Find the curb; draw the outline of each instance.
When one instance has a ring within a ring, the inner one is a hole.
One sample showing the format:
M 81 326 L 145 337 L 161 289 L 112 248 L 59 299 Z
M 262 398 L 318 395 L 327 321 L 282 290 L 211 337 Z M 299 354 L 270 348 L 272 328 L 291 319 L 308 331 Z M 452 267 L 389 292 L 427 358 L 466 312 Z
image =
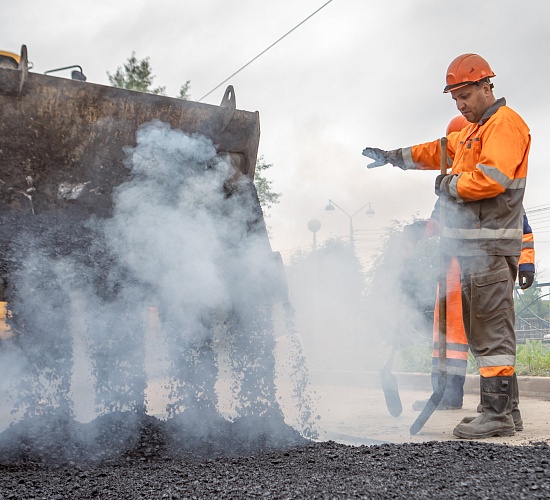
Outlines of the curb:
M 353 371 L 314 371 L 310 373 L 310 381 L 315 384 L 328 384 L 352 386 L 358 386 L 366 388 L 380 388 L 380 376 L 378 372 Z M 550 377 L 517 376 L 518 380 L 520 394 L 527 397 L 538 397 L 550 400 Z M 397 380 L 398 386 L 410 389 L 432 391 L 431 378 L 431 374 L 427 373 L 415 373 L 395 372 L 394 374 Z M 479 375 L 475 375 L 467 374 L 464 389 L 465 393 L 479 393 Z

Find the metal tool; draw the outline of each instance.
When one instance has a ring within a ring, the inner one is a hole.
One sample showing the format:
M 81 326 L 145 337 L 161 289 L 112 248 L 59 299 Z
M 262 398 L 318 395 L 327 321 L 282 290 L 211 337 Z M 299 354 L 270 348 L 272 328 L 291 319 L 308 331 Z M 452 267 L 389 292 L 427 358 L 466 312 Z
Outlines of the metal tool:
M 433 393 L 413 424 L 410 429 L 410 434 L 415 435 L 419 432 L 433 413 L 441 401 L 446 388 L 447 380 L 446 353 L 446 299 L 447 259 L 441 248 L 441 238 L 440 240 L 439 269 L 439 276 L 438 280 L 439 290 L 438 296 L 439 300 L 439 305 L 438 310 L 439 314 L 438 365 L 438 383 L 437 388 Z M 440 141 L 440 147 L 441 151 L 440 160 L 440 169 L 441 175 L 447 174 L 447 140 L 444 136 Z M 440 234 L 443 234 L 444 222 L 444 215 L 443 202 L 440 205 Z

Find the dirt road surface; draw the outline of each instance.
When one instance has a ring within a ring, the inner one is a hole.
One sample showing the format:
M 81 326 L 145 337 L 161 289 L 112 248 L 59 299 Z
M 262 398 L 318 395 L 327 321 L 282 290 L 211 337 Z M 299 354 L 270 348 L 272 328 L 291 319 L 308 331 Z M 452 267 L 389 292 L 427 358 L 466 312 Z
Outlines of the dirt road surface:
M 479 376 L 469 376 L 465 385 L 464 407 L 460 410 L 435 411 L 422 430 L 415 436 L 410 436 L 410 427 L 420 412 L 412 410 L 412 403 L 417 400 L 427 400 L 431 394 L 430 380 L 428 375 L 420 374 L 397 374 L 403 411 L 399 417 L 392 417 L 387 410 L 377 373 L 357 372 L 342 372 L 326 373 L 312 373 L 311 379 L 319 416 L 320 437 L 351 445 L 370 444 L 374 441 L 394 443 L 458 440 L 452 434 L 453 428 L 463 417 L 476 415 L 476 410 L 479 400 Z M 504 438 L 498 437 L 482 440 L 491 443 L 503 443 L 513 445 L 527 445 L 534 442 L 550 443 L 550 378 L 540 377 L 519 377 L 520 395 L 520 405 L 525 429 L 514 436 Z

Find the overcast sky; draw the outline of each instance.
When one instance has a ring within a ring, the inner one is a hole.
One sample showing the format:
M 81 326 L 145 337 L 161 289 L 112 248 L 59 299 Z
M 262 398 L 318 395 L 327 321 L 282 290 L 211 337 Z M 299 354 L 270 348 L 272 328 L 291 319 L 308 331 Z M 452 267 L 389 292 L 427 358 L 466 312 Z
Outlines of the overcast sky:
M 390 167 L 368 170 L 361 152 L 365 145 L 390 149 L 432 140 L 444 134 L 448 121 L 458 113 L 450 96 L 442 93 L 447 65 L 457 54 L 477 52 L 488 60 L 497 76 L 493 79 L 496 97 L 504 96 L 531 128 L 532 142 L 525 208 L 550 207 L 550 152 L 547 145 L 550 134 L 550 69 L 548 65 L 550 4 L 549 0 L 462 0 L 458 2 L 435 0 L 335 0 L 202 102 L 219 105 L 227 84 L 234 85 L 238 109 L 260 112 L 261 130 L 260 154 L 274 166 L 269 173 L 275 191 L 283 193 L 281 203 L 270 211 L 273 250 L 280 250 L 287 263 L 295 250 L 308 249 L 313 238 L 306 225 L 313 217 L 322 222 L 317 241 L 349 234 L 349 219 L 342 211 L 325 212 L 329 197 L 350 214 L 369 202 L 376 213 L 371 219 L 360 213 L 353 218 L 358 250 L 365 263 L 379 244 L 382 231 L 393 220 L 410 220 L 413 216 L 428 217 L 434 202 L 433 180 L 437 172 L 406 172 Z M 196 101 L 320 7 L 328 0 L 166 0 L 152 1 L 57 0 L 0 0 L 2 16 L 1 49 L 19 52 L 21 45 L 26 43 L 35 73 L 79 63 L 91 83 L 108 84 L 107 71 L 114 73 L 134 51 L 138 59 L 149 57 L 156 77 L 154 85 L 166 85 L 168 95 L 176 95 L 184 82 L 191 79 L 191 99 Z M 540 277 L 550 282 L 550 210 L 532 215 Z

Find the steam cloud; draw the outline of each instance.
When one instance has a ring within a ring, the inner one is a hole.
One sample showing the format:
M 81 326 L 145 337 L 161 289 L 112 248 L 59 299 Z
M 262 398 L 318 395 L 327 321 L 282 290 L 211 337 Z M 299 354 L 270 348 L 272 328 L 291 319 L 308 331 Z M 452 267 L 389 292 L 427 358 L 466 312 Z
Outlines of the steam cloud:
M 270 248 L 253 183 L 234 168 L 229 157 L 219 157 L 211 140 L 201 135 L 188 135 L 156 120 L 139 128 L 136 147 L 126 149 L 129 180 L 115 188 L 113 217 L 107 220 L 93 217 L 76 227 L 68 217 L 45 222 L 36 216 L 36 230 L 25 231 L 15 237 L 10 250 L 18 263 L 10 275 L 11 342 L 3 344 L 2 360 L 17 370 L 14 413 L 20 417 L 49 414 L 74 415 L 74 400 L 90 398 L 91 394 L 77 394 L 71 384 L 74 369 L 81 380 L 83 365 L 73 365 L 73 336 L 87 347 L 88 368 L 93 385 L 95 414 L 129 411 L 143 413 L 148 412 L 146 358 L 163 346 L 147 332 L 148 311 L 157 311 L 167 358 L 161 368 L 169 382 L 166 412 L 172 418 L 183 412 L 214 415 L 219 411 L 216 385 L 220 372 L 220 359 L 228 359 L 234 410 L 238 416 L 261 416 L 282 413 L 276 400 L 272 304 L 284 299 L 280 270 Z

